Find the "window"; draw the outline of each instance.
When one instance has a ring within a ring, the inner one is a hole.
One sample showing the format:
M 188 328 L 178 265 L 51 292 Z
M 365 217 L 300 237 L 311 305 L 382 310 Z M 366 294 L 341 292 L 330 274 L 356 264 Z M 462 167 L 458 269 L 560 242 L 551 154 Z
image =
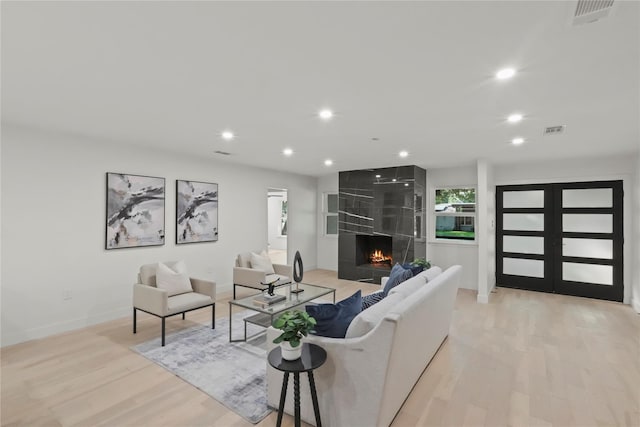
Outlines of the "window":
M 475 188 L 449 188 L 447 189 L 435 189 L 435 239 L 475 240 L 475 228 L 476 206 Z
M 324 235 L 338 235 L 338 193 L 325 193 L 323 214 L 324 218 Z

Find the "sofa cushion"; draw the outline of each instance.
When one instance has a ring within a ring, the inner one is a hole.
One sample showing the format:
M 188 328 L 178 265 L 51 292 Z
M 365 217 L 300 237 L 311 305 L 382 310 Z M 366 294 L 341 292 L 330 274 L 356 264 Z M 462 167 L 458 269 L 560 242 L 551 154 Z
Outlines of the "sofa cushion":
M 427 270 L 423 271 L 420 275 L 424 277 L 425 277 L 426 281 L 428 282 L 432 280 L 437 276 L 442 273 L 442 269 L 440 267 L 434 266 Z
M 275 274 L 275 272 L 271 261 L 269 257 L 259 254 L 252 252 L 250 260 L 251 266 L 252 269 L 256 269 L 261 270 L 265 272 L 265 274 Z
M 180 294 L 191 292 L 193 291 L 190 280 L 186 271 L 186 267 L 183 261 L 178 261 L 170 267 L 163 263 L 158 263 L 156 274 L 156 284 L 159 289 L 162 289 L 167 291 L 169 297 Z
M 323 304 L 307 305 L 306 310 L 308 314 L 315 318 L 317 322 L 313 332 L 316 335 L 334 338 L 344 338 L 348 327 L 353 319 L 361 312 L 362 306 L 361 290 L 358 291 L 346 299 L 334 304 Z
M 386 297 L 383 291 L 378 291 L 371 294 L 362 297 L 362 310 L 364 310 L 379 302 Z
M 413 275 L 410 269 L 404 269 L 400 264 L 396 263 L 392 269 L 390 273 L 389 278 L 385 284 L 383 292 L 386 296 L 391 289 L 408 279 L 412 277 Z
M 168 314 L 177 313 L 215 303 L 210 296 L 193 292 L 173 296 L 168 298 Z
M 354 338 L 362 336 L 373 330 L 386 314 L 396 305 L 404 299 L 401 294 L 390 294 L 381 301 L 358 314 L 353 320 L 349 326 L 346 333 L 346 338 Z
M 389 295 L 397 293 L 401 295 L 404 299 L 422 287 L 427 283 L 426 279 L 423 275 L 419 275 L 411 278 L 405 281 L 392 289 L 389 293 Z

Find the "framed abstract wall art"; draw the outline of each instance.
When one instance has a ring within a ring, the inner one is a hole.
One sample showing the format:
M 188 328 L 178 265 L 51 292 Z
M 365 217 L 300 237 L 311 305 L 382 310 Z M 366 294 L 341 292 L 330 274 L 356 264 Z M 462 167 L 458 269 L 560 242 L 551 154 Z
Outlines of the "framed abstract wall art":
M 193 181 L 176 180 L 176 244 L 203 242 L 210 242 L 218 240 L 218 184 Z
M 107 173 L 106 232 L 106 249 L 163 245 L 165 236 L 165 178 L 116 173 Z

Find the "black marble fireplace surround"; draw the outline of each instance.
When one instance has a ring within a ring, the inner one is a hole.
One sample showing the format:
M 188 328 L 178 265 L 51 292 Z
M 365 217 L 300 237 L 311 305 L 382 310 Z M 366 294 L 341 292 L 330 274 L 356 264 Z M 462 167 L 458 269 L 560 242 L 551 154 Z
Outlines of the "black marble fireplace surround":
M 339 172 L 339 222 L 338 277 L 342 279 L 364 281 L 379 284 L 381 277 L 388 276 L 390 269 L 396 263 L 412 262 L 416 257 L 426 257 L 426 239 L 424 235 L 424 216 L 426 171 L 416 166 L 403 166 L 398 167 Z M 377 250 L 376 257 L 371 257 Z

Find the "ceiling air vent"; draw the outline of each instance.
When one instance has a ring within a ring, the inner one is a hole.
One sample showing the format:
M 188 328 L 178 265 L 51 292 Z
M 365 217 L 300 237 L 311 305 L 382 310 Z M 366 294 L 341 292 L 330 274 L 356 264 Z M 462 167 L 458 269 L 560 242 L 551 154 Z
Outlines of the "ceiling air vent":
M 578 0 L 576 8 L 573 17 L 572 25 L 580 25 L 595 22 L 608 16 L 612 9 L 614 4 L 614 0 Z
M 214 151 L 215 155 L 216 154 L 227 156 L 231 155 L 231 153 L 218 150 Z
M 547 136 L 560 134 L 564 132 L 566 126 L 564 125 L 559 125 L 561 126 L 556 126 L 546 127 L 544 130 L 543 135 Z

